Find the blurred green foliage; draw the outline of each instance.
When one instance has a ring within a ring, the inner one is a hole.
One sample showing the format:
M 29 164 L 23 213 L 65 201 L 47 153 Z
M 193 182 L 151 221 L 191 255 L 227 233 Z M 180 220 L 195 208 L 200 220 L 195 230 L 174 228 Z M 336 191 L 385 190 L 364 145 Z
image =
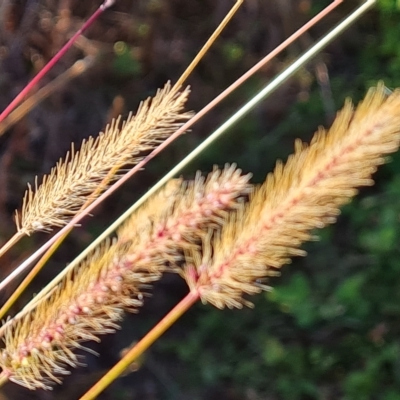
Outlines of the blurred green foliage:
M 115 58 L 113 64 L 113 72 L 118 75 L 123 77 L 132 75 L 133 76 L 137 76 L 140 72 L 140 65 L 133 55 L 132 51 L 126 43 L 120 41 L 114 44 L 114 48 Z

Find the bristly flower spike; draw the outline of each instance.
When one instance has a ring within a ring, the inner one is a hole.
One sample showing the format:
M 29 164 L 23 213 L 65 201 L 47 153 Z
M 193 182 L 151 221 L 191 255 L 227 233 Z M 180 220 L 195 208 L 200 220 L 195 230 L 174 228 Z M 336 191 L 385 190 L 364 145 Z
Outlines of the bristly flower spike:
M 54 227 L 62 227 L 78 212 L 85 203 L 96 191 L 105 178 L 109 177 L 111 182 L 116 178 L 109 175 L 111 171 L 116 171 L 127 163 L 136 163 L 140 154 L 145 151 L 152 149 L 178 129 L 184 122 L 190 118 L 191 113 L 184 112 L 184 107 L 190 91 L 186 89 L 181 92 L 172 89 L 168 82 L 163 89 L 159 90 L 154 98 L 148 99 L 141 104 L 135 116 L 130 116 L 119 130 L 119 120 L 115 121 L 102 133 L 95 139 L 91 138 L 83 142 L 80 150 L 76 152 L 73 147 L 65 159 L 60 161 L 50 174 L 44 177 L 41 185 L 35 184 L 35 191 L 29 186 L 25 195 L 21 212 L 16 214 L 16 221 L 18 232 L 29 235 L 35 231 L 49 231 Z
M 31 389 L 41 388 L 46 389 L 52 381 L 60 383 L 60 375 L 69 374 L 66 365 L 75 367 L 79 364 L 77 356 L 73 352 L 73 348 L 82 348 L 81 341 L 98 340 L 98 335 L 110 333 L 118 329 L 118 323 L 122 318 L 124 309 L 134 309 L 141 305 L 142 301 L 141 289 L 144 284 L 152 282 L 156 277 L 150 274 L 141 274 L 122 268 L 122 250 L 113 243 L 108 242 L 99 249 L 74 272 L 70 273 L 52 295 L 37 306 L 35 310 L 5 330 L 4 335 L 5 349 L 1 351 L 0 361 L 3 376 L 16 383 Z
M 151 283 L 158 279 L 166 267 L 171 267 L 182 258 L 183 251 L 198 246 L 203 235 L 202 228 L 217 225 L 226 219 L 227 212 L 241 207 L 242 201 L 252 190 L 248 182 L 250 175 L 241 176 L 241 171 L 234 166 L 227 166 L 221 171 L 216 169 L 205 179 L 198 174 L 193 183 L 186 183 L 181 180 L 173 180 L 151 198 L 148 203 L 138 210 L 118 232 L 118 239 L 106 242 L 80 265 L 68 274 L 54 292 L 42 300 L 26 315 L 16 319 L 3 329 L 4 348 L 0 353 L 1 379 L 7 379 L 30 389 L 49 389 L 51 383 L 60 382 L 60 377 L 68 373 L 67 366 L 76 367 L 80 362 L 72 350 L 82 347 L 81 341 L 98 340 L 99 335 L 114 332 L 125 311 L 134 311 L 142 304 L 144 293 Z M 172 265 L 165 266 L 166 262 Z
M 217 229 L 225 222 L 229 211 L 235 210 L 242 207 L 245 199 L 252 191 L 252 186 L 248 183 L 251 174 L 242 175 L 240 170 L 234 164 L 225 166 L 223 170 L 215 168 L 206 179 L 198 173 L 194 181 L 184 182 L 180 180 L 172 180 L 158 196 L 151 199 L 135 213 L 129 219 L 118 231 L 119 244 L 129 243 L 128 258 L 129 262 L 137 266 L 144 266 L 146 270 L 161 270 L 168 260 L 172 269 L 182 258 L 182 252 L 177 252 L 177 248 L 182 250 L 196 247 L 208 229 Z M 140 235 L 132 236 L 133 231 L 140 232 Z
M 273 173 L 269 174 L 264 184 L 256 191 L 247 208 L 231 218 L 219 236 L 204 242 L 203 254 L 195 253 L 184 270 L 184 275 L 192 291 L 197 292 L 203 301 L 210 303 L 219 308 L 230 307 L 240 308 L 251 303 L 243 299 L 243 295 L 256 293 L 269 288 L 260 282 L 271 274 L 275 274 L 280 267 L 290 261 L 291 257 L 305 254 L 299 247 L 304 241 L 310 240 L 312 230 L 334 222 L 339 214 L 339 207 L 349 201 L 357 192 L 356 187 L 374 184 L 371 176 L 379 165 L 384 163 L 386 155 L 398 150 L 400 138 L 400 89 L 388 96 L 382 83 L 376 88 L 371 88 L 362 103 L 355 110 L 348 100 L 328 132 L 320 128 L 309 146 L 297 140 L 294 153 L 285 164 L 278 162 Z

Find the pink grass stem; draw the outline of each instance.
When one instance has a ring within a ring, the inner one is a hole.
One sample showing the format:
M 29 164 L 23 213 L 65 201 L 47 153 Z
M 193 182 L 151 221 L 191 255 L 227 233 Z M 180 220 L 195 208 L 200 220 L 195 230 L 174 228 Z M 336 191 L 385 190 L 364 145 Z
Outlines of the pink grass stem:
M 158 147 L 145 157 L 134 167 L 129 171 L 93 202 L 81 213 L 75 216 L 72 220 L 28 258 L 0 283 L 0 291 L 10 283 L 14 278 L 20 274 L 27 268 L 71 227 L 77 224 L 97 206 L 121 186 L 137 172 L 143 168 L 145 164 L 156 156 L 166 147 L 218 104 L 227 96 L 253 75 L 272 59 L 276 55 L 283 50 L 296 39 L 318 22 L 344 0 L 336 0 L 319 13 L 265 57 L 230 86 L 207 105 Z
M 69 49 L 80 35 L 92 25 L 93 23 L 103 12 L 114 4 L 114 0 L 106 0 L 92 15 L 83 25 L 69 40 L 55 55 L 38 73 L 25 87 L 14 99 L 3 111 L 0 115 L 0 123 L 4 120 L 34 87 L 53 67 L 64 55 Z

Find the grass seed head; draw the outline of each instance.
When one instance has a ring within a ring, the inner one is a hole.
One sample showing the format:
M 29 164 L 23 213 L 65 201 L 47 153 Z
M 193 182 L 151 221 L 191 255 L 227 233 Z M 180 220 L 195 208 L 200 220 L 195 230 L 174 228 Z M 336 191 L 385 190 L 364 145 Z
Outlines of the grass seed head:
M 269 174 L 265 182 L 255 193 L 246 209 L 231 217 L 220 235 L 204 240 L 203 253 L 192 253 L 184 273 L 191 290 L 198 291 L 203 301 L 211 303 L 218 307 L 240 307 L 251 304 L 243 299 L 243 294 L 253 294 L 269 288 L 262 282 L 294 256 L 306 254 L 299 247 L 303 242 L 311 239 L 311 231 L 334 222 L 339 214 L 339 207 L 349 201 L 357 192 L 357 187 L 373 184 L 371 176 L 384 161 L 386 155 L 398 149 L 400 138 L 400 91 L 398 90 L 387 96 L 384 85 L 380 84 L 375 88 L 370 89 L 365 98 L 355 110 L 349 100 L 338 114 L 330 130 L 319 129 L 309 146 L 297 140 L 294 153 L 285 164 L 278 162 L 273 173 Z
M 189 94 L 189 88 L 179 92 L 171 88 L 170 82 L 154 96 L 141 103 L 135 116 L 131 115 L 123 124 L 121 130 L 119 119 L 115 120 L 96 138 L 91 137 L 83 142 L 79 151 L 75 151 L 73 146 L 63 161 L 61 159 L 51 171 L 49 175 L 45 175 L 40 185 L 36 179 L 34 189 L 29 184 L 24 198 L 21 212 L 16 212 L 16 222 L 18 231 L 28 235 L 36 231 L 51 231 L 53 227 L 62 227 L 77 213 L 88 200 L 93 200 L 118 176 L 117 171 L 127 163 L 136 163 L 140 154 L 153 148 L 168 137 L 190 118 L 191 114 L 183 110 Z

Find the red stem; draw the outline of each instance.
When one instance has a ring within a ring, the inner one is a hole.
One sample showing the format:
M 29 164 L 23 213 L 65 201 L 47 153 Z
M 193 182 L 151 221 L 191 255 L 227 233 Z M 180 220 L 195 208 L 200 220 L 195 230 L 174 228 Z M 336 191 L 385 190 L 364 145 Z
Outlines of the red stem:
M 68 50 L 73 44 L 76 40 L 86 29 L 90 27 L 95 20 L 108 8 L 113 5 L 114 1 L 106 0 L 92 15 L 83 25 L 69 40 L 55 55 L 38 73 L 22 90 L 14 99 L 3 111 L 0 115 L 0 123 L 9 115 L 24 98 L 33 88 L 50 70 Z

